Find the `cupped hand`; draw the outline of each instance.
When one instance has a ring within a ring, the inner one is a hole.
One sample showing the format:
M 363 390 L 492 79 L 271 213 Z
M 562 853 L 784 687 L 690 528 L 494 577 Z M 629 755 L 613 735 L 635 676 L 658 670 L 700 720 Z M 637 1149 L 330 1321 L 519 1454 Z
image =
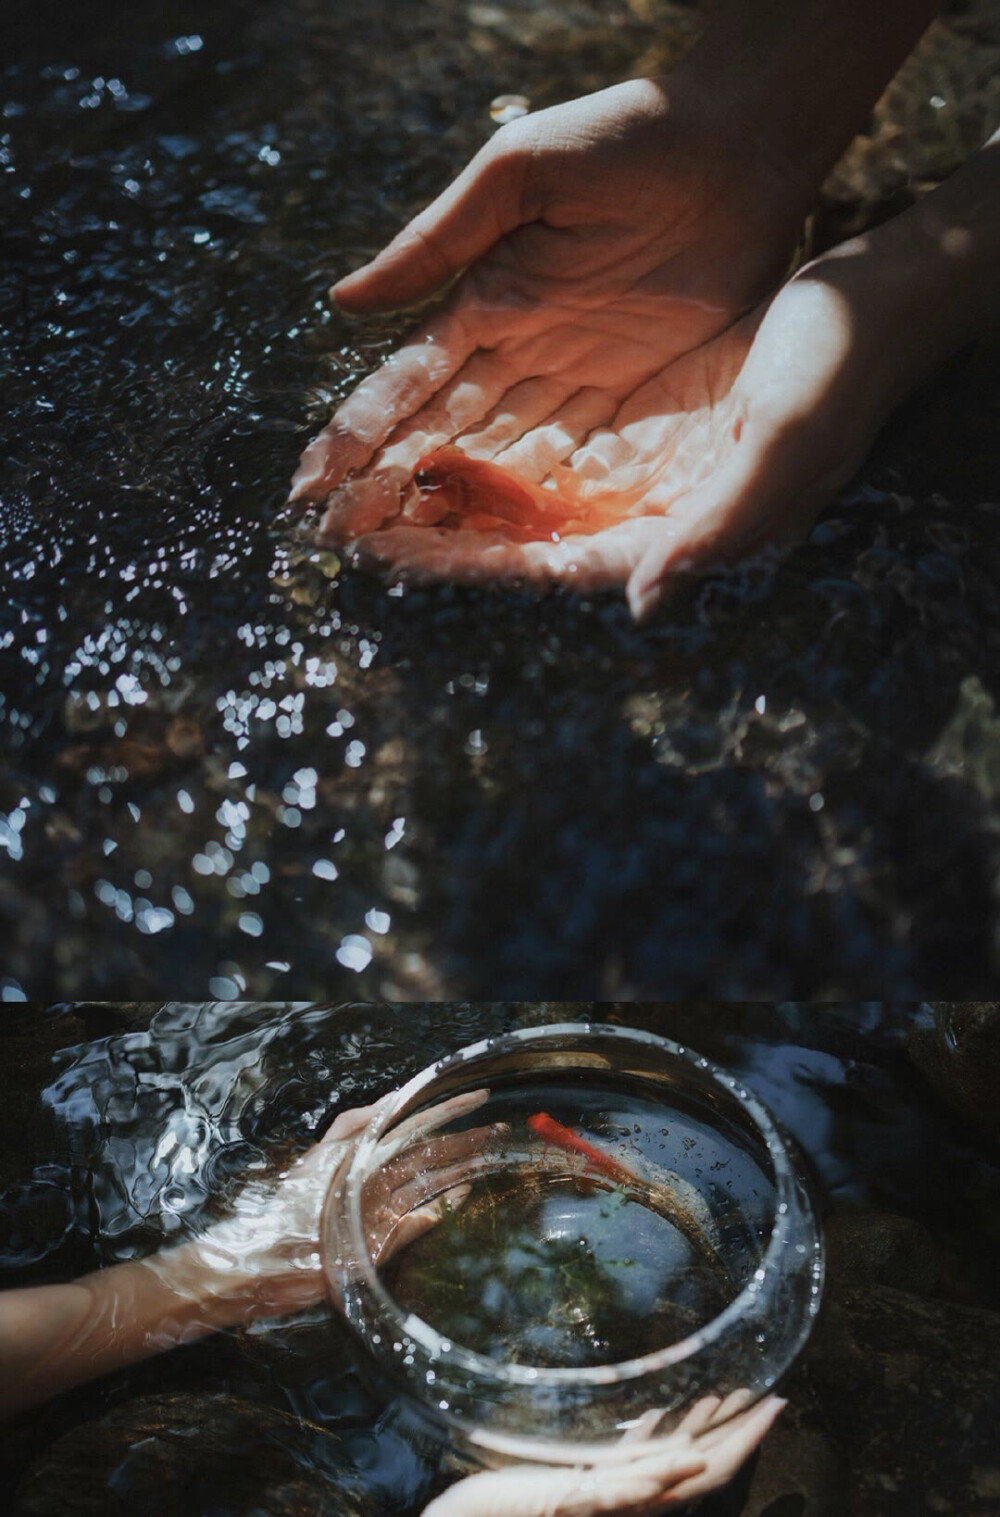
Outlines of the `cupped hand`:
M 313 1305 L 327 1293 L 319 1252 L 322 1209 L 331 1178 L 345 1158 L 350 1141 L 358 1136 L 378 1110 L 381 1103 L 340 1113 L 323 1138 L 275 1178 L 250 1182 L 237 1196 L 231 1216 L 211 1227 L 196 1243 L 200 1265 L 223 1291 L 229 1283 L 252 1281 L 256 1316 L 277 1316 Z M 420 1117 L 419 1140 L 407 1142 L 406 1124 L 401 1125 L 404 1147 L 383 1169 L 369 1242 L 375 1259 L 386 1259 L 434 1225 L 449 1208 L 460 1206 L 470 1189 L 462 1180 L 472 1161 L 499 1131 L 494 1124 L 440 1137 L 432 1136 L 439 1127 L 478 1108 L 489 1096 L 485 1089 L 450 1099 Z
M 462 433 L 474 447 L 501 454 L 528 433 L 547 425 L 553 462 L 565 458 L 591 429 L 611 423 L 623 402 L 670 361 L 719 333 L 775 284 L 787 268 L 807 197 L 787 166 L 772 162 L 752 130 L 675 76 L 668 80 L 634 80 L 503 126 L 452 185 L 372 262 L 333 287 L 338 305 L 353 313 L 403 307 L 428 296 L 466 268 L 443 309 L 351 396 L 304 454 L 293 483 L 292 499 L 323 500 L 351 475 L 375 462 L 375 497 L 390 501 L 422 452 Z M 380 508 L 369 493 L 371 521 Z
M 383 467 L 390 452 L 411 470 L 427 439 L 413 437 L 386 450 L 371 472 L 337 491 L 321 528 L 325 538 L 401 579 L 494 580 L 512 578 L 534 583 L 561 582 L 586 590 L 625 585 L 634 616 L 645 617 L 665 592 L 672 571 L 735 558 L 798 538 L 862 462 L 881 423 L 915 374 L 912 354 L 902 363 L 882 293 L 878 249 L 856 243 L 807 266 L 767 302 L 693 351 L 664 364 L 618 404 L 610 420 L 593 428 L 563 417 L 536 425 L 522 417 L 501 447 L 487 430 L 460 431 L 448 439 L 473 456 L 490 458 L 522 479 L 555 486 L 610 523 L 593 532 L 545 533 L 531 541 L 502 527 L 422 526 L 400 513 L 407 494 L 393 493 Z
M 749 1407 L 747 1393 L 737 1392 L 723 1400 L 715 1395 L 701 1399 L 670 1434 L 652 1439 L 661 1418 L 659 1412 L 648 1413 L 622 1441 L 621 1457 L 598 1464 L 586 1464 L 587 1450 L 582 1451 L 580 1464 L 561 1466 L 518 1465 L 474 1475 L 455 1484 L 425 1510 L 424 1517 L 492 1517 L 501 1512 L 507 1517 L 595 1517 L 613 1513 L 620 1517 L 645 1517 L 677 1508 L 726 1484 L 758 1445 L 786 1404 L 772 1395 Z

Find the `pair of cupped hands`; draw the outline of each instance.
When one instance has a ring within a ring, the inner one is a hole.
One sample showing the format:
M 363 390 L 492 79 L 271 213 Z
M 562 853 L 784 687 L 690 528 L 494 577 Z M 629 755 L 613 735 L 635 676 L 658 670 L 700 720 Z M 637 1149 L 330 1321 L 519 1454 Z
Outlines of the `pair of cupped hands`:
M 638 1517 L 679 1507 L 727 1483 L 764 1436 L 785 1404 L 773 1395 L 753 1404 L 747 1392 L 737 1392 L 727 1398 L 708 1396 L 697 1402 L 666 1436 L 660 1430 L 662 1415 L 653 1408 L 628 1431 L 612 1460 L 606 1450 L 581 1451 L 580 1464 L 551 1466 L 513 1464 L 501 1470 L 482 1472 L 458 1481 L 426 1508 L 425 1517 L 582 1517 L 605 1513 Z M 284 1172 L 277 1182 L 252 1181 L 237 1197 L 232 1217 L 215 1224 L 199 1243 L 199 1270 L 210 1268 L 224 1293 L 231 1275 L 253 1279 L 253 1317 L 275 1317 L 316 1304 L 327 1293 L 318 1248 L 323 1201 L 331 1179 L 381 1103 L 338 1115 L 323 1139 Z M 439 1129 L 468 1116 L 488 1098 L 488 1090 L 457 1095 L 393 1130 L 392 1152 L 378 1174 L 379 1194 L 369 1209 L 369 1249 L 376 1262 L 383 1261 L 434 1226 L 446 1210 L 459 1208 L 469 1193 L 470 1162 L 504 1132 L 493 1123 L 437 1135 Z
M 596 589 L 625 585 L 631 611 L 640 620 L 661 600 L 675 570 L 731 559 L 797 539 L 858 466 L 901 389 L 884 326 L 866 319 L 857 297 L 869 255 L 864 243 L 837 250 L 788 277 L 802 221 L 817 191 L 740 122 L 674 80 L 635 80 L 503 125 L 452 185 L 371 262 L 334 285 L 333 298 L 346 313 L 370 313 L 413 306 L 455 281 L 434 315 L 344 402 L 300 460 L 291 498 L 323 507 L 319 537 L 399 579 L 520 580 Z M 598 531 L 524 541 L 500 528 L 422 525 L 403 510 L 419 460 L 447 445 L 537 485 L 556 484 L 611 521 Z

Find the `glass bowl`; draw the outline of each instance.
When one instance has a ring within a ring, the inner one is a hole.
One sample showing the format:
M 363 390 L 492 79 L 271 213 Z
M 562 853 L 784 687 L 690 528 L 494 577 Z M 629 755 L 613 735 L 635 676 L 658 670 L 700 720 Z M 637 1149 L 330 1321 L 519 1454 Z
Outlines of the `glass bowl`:
M 511 1458 L 593 1464 L 621 1457 L 620 1436 L 655 1408 L 662 1414 L 657 1434 L 666 1434 L 706 1395 L 744 1406 L 770 1391 L 803 1345 L 818 1309 L 823 1279 L 822 1240 L 802 1163 L 768 1112 L 739 1080 L 686 1048 L 641 1030 L 574 1022 L 525 1030 L 474 1044 L 426 1068 L 379 1107 L 365 1130 L 347 1148 L 325 1200 L 321 1245 L 327 1280 L 384 1388 L 403 1393 L 463 1451 L 484 1464 Z

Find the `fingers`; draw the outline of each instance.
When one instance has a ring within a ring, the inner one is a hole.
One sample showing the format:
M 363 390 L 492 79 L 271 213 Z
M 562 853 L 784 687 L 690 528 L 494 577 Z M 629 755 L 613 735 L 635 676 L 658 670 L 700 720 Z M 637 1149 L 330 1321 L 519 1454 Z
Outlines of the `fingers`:
M 572 456 L 594 429 L 605 426 L 613 418 L 619 403 L 617 394 L 609 389 L 584 387 L 572 394 L 530 428 L 511 429 L 513 434 L 505 438 L 498 428 L 496 441 L 500 444 L 493 455 L 495 461 L 525 478 L 538 481 Z
M 717 1454 L 724 1452 L 734 1471 L 760 1442 L 787 1404 L 782 1398 L 770 1396 L 722 1420 L 722 1407 L 716 1414 L 715 1422 L 697 1439 L 697 1450 L 715 1463 Z M 744 1400 L 753 1393 L 739 1393 Z
M 722 1402 L 722 1398 L 711 1395 L 702 1398 L 691 1407 L 677 1427 L 677 1431 L 693 1439 L 697 1437 L 710 1427 Z
M 747 1410 L 732 1412 L 744 1404 L 749 1392 L 739 1391 L 724 1399 L 717 1396 L 705 1397 L 687 1414 L 676 1434 L 630 1460 L 593 1467 L 564 1467 L 514 1466 L 497 1473 L 485 1473 L 457 1483 L 428 1507 L 424 1517 L 491 1517 L 500 1510 L 508 1517 L 591 1517 L 614 1513 L 621 1517 L 645 1517 L 676 1508 L 728 1482 L 768 1430 L 786 1403 L 772 1396 Z M 625 1437 L 630 1442 L 650 1436 L 663 1414 L 651 1409 Z M 697 1443 L 692 1447 L 687 1435 L 696 1429 Z
M 400 513 L 404 495 L 413 471 L 396 468 L 368 474 L 362 478 L 349 480 L 338 486 L 328 498 L 323 516 L 316 533 L 319 545 L 340 547 L 358 537 L 377 530 Z
M 640 622 L 648 617 L 664 597 L 666 576 L 677 569 L 694 567 L 746 551 L 767 536 L 772 538 L 775 520 L 796 494 L 794 482 L 767 447 L 737 445 L 728 459 L 707 482 L 676 501 L 666 516 L 660 518 L 651 544 L 631 574 L 626 587 L 627 600 L 634 619 Z
M 505 1517 L 595 1517 L 613 1513 L 620 1517 L 645 1517 L 674 1505 L 673 1489 L 697 1477 L 704 1469 L 704 1460 L 661 1451 L 655 1459 L 626 1462 L 600 1468 L 583 1466 L 547 1467 L 535 1465 L 513 1466 L 502 1471 L 479 1474 L 457 1483 L 425 1509 L 424 1517 Z
M 324 1144 L 334 1141 L 343 1140 L 353 1136 L 364 1128 L 378 1109 L 386 1104 L 390 1096 L 383 1096 L 378 1101 L 365 1106 L 349 1109 L 339 1114 L 319 1142 Z
M 592 1478 L 596 1502 L 591 1508 L 594 1512 L 624 1514 L 635 1513 L 637 1517 L 665 1510 L 677 1504 L 676 1492 L 688 1482 L 703 1477 L 706 1471 L 706 1462 L 698 1450 L 690 1451 L 666 1444 L 650 1454 L 640 1455 L 626 1465 L 614 1464 L 605 1466 L 593 1472 Z
M 528 377 L 510 386 L 484 421 L 455 440 L 464 452 L 476 458 L 495 459 L 507 449 L 529 436 L 534 436 L 541 425 L 555 413 L 561 413 L 576 387 L 565 379 L 551 376 Z M 522 477 L 539 479 L 547 470 L 530 474 L 520 469 Z
M 753 1406 L 755 1399 L 753 1391 L 744 1387 L 729 1393 L 719 1404 L 711 1420 L 711 1426 L 719 1427 L 727 1423 L 739 1413 Z
M 401 308 L 426 298 L 484 253 L 521 220 L 523 172 L 526 158 L 503 150 L 500 135 L 477 154 L 456 180 L 405 228 L 370 263 L 337 282 L 330 293 L 338 305 L 351 312 L 375 312 Z
M 672 1494 L 676 1501 L 685 1502 L 697 1499 L 727 1483 L 736 1473 L 770 1429 L 786 1404 L 783 1399 L 771 1396 L 766 1398 L 748 1410 L 709 1430 L 696 1442 L 695 1451 L 704 1456 L 704 1467 L 702 1471 L 687 1478 L 676 1486 Z
M 433 1201 L 412 1210 L 398 1220 L 389 1234 L 373 1248 L 373 1261 L 380 1265 L 428 1231 L 450 1211 L 458 1210 L 471 1192 L 471 1184 L 464 1183 L 453 1187 Z
M 318 533 L 321 542 L 339 546 L 375 530 L 400 514 L 415 466 L 424 453 L 454 440 L 468 428 L 476 426 L 510 387 L 511 373 L 502 359 L 493 352 L 475 352 L 435 394 L 413 414 L 401 420 L 373 466 L 361 477 L 340 482 L 345 464 L 359 468 L 363 450 L 339 434 L 331 440 L 318 474 L 310 462 L 309 493 L 332 489 Z M 380 378 L 384 370 L 364 383 L 340 411 L 330 427 L 343 425 L 345 416 L 352 426 L 366 426 L 362 414 L 352 410 L 354 398 L 371 383 Z M 303 480 L 308 449 L 295 479 Z M 376 433 L 368 428 L 369 439 Z
M 626 1429 L 619 1441 L 621 1446 L 626 1446 L 638 1443 L 643 1443 L 649 1440 L 662 1420 L 665 1414 L 663 1409 L 652 1408 L 646 1412 L 630 1427 Z
M 433 1184 L 433 1178 L 441 1167 L 482 1147 L 494 1133 L 506 1130 L 503 1124 L 473 1129 L 435 1139 L 432 1135 L 449 1120 L 457 1119 L 474 1110 L 488 1098 L 489 1090 L 480 1090 L 456 1096 L 426 1112 L 416 1113 L 378 1141 L 380 1168 L 368 1183 L 377 1186 L 382 1196 L 382 1205 L 400 1211 L 407 1209 L 394 1202 L 392 1192 L 412 1180 L 416 1174 L 433 1177 L 426 1183 Z M 439 1183 L 432 1188 L 440 1190 L 443 1186 Z
M 399 1125 L 390 1136 L 393 1142 L 401 1141 L 405 1143 L 415 1136 L 427 1136 L 454 1120 L 458 1120 L 481 1107 L 490 1097 L 490 1088 L 479 1088 L 449 1098 L 426 1110 L 414 1114 Z
M 475 344 L 464 321 L 452 312 L 427 323 L 412 339 L 390 356 L 380 368 L 360 384 L 303 453 L 291 485 L 291 500 L 321 499 L 352 472 L 365 466 L 395 427 L 428 402 L 462 366 Z
M 468 1114 L 484 1104 L 490 1093 L 489 1088 L 480 1088 L 451 1098 L 400 1125 L 395 1136 L 409 1138 L 419 1125 L 419 1132 L 431 1133 L 447 1122 Z M 337 1116 L 320 1141 L 323 1144 L 348 1138 L 361 1131 L 371 1120 L 375 1114 L 392 1100 L 396 1092 L 390 1091 L 371 1104 L 346 1110 Z
M 376 1230 L 383 1225 L 382 1218 L 390 1213 L 395 1217 L 402 1216 L 417 1204 L 433 1197 L 454 1184 L 461 1183 L 489 1166 L 490 1161 L 484 1158 L 485 1151 L 508 1135 L 509 1129 L 505 1123 L 495 1123 L 411 1146 L 384 1162 L 377 1178 L 380 1218 L 374 1225 Z
M 459 1135 L 452 1139 L 441 1140 L 440 1150 L 432 1157 L 426 1152 L 402 1155 L 385 1175 L 388 1191 L 382 1205 L 400 1217 L 450 1187 L 462 1183 L 489 1167 L 489 1161 L 482 1158 L 483 1150 L 491 1143 L 505 1136 L 508 1130 L 502 1123 L 474 1130 L 474 1134 L 460 1135 L 465 1142 L 459 1142 Z M 420 1170 L 414 1173 L 412 1166 L 413 1159 L 420 1162 Z
M 862 427 L 818 386 L 810 403 L 784 379 L 765 400 L 753 395 L 743 374 L 723 417 L 728 434 L 722 462 L 704 477 L 689 466 L 678 469 L 650 491 L 644 504 L 665 513 L 657 539 L 629 578 L 626 594 L 635 621 L 646 619 L 664 597 L 666 577 L 679 569 L 696 568 L 744 556 L 766 545 L 780 551 L 802 536 L 819 512 L 862 464 L 875 434 L 869 417 Z M 775 365 L 777 358 L 768 351 L 764 359 Z M 677 477 L 687 481 L 684 490 L 677 489 Z
M 463 432 L 479 425 L 491 410 L 508 392 L 516 374 L 497 352 L 481 351 L 473 354 L 453 377 L 423 406 L 397 427 L 375 466 L 379 473 L 385 468 L 401 467 L 411 472 L 421 454 L 444 444 L 459 441 L 464 448 Z

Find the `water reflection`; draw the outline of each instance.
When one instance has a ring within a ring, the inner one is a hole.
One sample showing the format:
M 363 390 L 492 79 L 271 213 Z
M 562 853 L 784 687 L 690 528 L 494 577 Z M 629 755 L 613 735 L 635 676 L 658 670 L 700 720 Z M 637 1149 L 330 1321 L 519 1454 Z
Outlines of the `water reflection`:
M 0 994 L 252 994 L 593 994 L 820 994 L 979 989 L 993 964 L 996 788 L 967 782 L 994 766 L 996 683 L 995 421 L 987 407 L 989 364 L 956 369 L 904 419 L 856 489 L 781 573 L 757 568 L 682 587 L 661 625 L 638 634 L 614 601 L 441 591 L 398 595 L 351 573 L 277 524 L 300 443 L 401 337 L 401 321 L 346 323 L 324 299 L 331 276 L 366 257 L 491 131 L 490 101 L 524 95 L 535 109 L 676 53 L 692 35 L 693 11 L 670 4 L 402 8 L 380 4 L 234 4 L 180 7 L 166 20 L 117 4 L 112 26 L 79 5 L 58 36 L 25 12 L 4 63 L 2 304 L 10 317 L 0 555 L 10 593 L 0 614 L 0 906 L 7 944 Z M 913 130 L 926 172 L 964 151 L 989 89 L 980 62 L 991 55 L 989 16 L 919 64 L 960 80 Z M 877 199 L 899 191 L 875 172 L 852 193 Z

